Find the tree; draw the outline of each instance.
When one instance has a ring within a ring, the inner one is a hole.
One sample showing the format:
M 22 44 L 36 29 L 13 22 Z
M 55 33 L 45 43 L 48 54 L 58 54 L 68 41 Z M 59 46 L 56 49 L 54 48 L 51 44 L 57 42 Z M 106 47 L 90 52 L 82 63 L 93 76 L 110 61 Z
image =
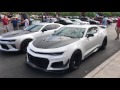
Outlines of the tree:
M 112 16 L 120 16 L 120 12 L 112 12 Z
M 69 16 L 70 14 L 70 12 L 61 12 L 61 15 L 64 16 Z
M 89 17 L 95 17 L 95 13 L 93 12 L 86 12 L 85 15 Z
M 108 17 L 112 16 L 113 15 L 109 12 L 103 12 L 103 16 L 104 15 Z
M 78 12 L 70 12 L 70 14 L 69 12 L 70 16 L 79 16 L 81 14 Z
M 81 16 L 86 16 L 86 12 L 81 12 Z

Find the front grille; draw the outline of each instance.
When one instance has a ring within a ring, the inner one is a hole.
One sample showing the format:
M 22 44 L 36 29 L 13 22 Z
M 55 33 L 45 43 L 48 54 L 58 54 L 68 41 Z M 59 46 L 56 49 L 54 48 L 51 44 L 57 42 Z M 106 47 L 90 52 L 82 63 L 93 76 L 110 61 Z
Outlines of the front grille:
M 49 60 L 48 59 L 35 57 L 29 54 L 28 53 L 28 58 L 30 62 L 41 68 L 46 69 L 47 69 L 49 62 Z
M 56 62 L 52 63 L 51 67 L 55 68 L 59 68 L 64 66 L 62 61 L 58 62 Z
M 9 49 L 7 45 L 1 44 L 1 46 L 3 49 L 7 49 L 8 50 Z
M 16 48 L 15 44 L 11 44 L 12 47 L 15 48 Z

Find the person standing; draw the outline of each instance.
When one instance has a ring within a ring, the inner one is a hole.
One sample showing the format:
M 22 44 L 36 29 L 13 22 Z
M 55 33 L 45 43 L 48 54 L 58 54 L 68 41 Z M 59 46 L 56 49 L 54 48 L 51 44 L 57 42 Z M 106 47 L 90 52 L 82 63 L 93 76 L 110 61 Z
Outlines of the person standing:
M 22 29 L 23 30 L 25 26 L 25 22 L 23 17 L 21 17 L 21 22 L 17 25 L 19 25 L 19 29 Z
M 102 25 L 108 26 L 108 22 L 107 21 L 108 19 L 105 15 L 102 21 Z
M 24 20 L 25 24 L 25 28 L 27 28 L 29 25 L 29 20 L 27 19 Z
M 8 27 L 9 21 L 7 17 L 8 16 L 4 16 L 3 20 L 2 18 L 2 23 L 4 31 L 4 33 L 8 32 Z
M 120 29 L 120 17 L 119 17 L 115 28 L 116 30 L 117 36 L 115 40 L 118 40 L 119 39 Z
M 16 30 L 18 29 L 18 21 L 15 16 L 14 18 L 13 16 L 13 20 L 11 22 L 13 25 L 13 29 Z

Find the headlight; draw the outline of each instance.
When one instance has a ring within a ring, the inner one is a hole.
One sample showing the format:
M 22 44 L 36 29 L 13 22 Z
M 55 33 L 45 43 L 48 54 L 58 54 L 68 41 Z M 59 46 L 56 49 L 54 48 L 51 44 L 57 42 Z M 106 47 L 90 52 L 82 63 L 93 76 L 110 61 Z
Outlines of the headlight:
M 13 42 L 17 41 L 15 40 L 0 40 L 1 41 Z
M 15 42 L 17 40 L 8 40 L 8 42 Z

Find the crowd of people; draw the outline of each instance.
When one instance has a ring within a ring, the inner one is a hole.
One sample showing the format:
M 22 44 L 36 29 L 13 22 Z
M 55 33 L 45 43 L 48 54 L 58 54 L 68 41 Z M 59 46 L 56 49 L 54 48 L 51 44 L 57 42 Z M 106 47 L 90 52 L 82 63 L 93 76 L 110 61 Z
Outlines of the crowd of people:
M 116 40 L 120 39 L 119 38 L 120 32 L 120 17 L 119 15 L 115 28 L 117 35 L 115 39 Z M 107 21 L 108 19 L 105 15 L 102 21 L 102 25 L 104 25 L 108 27 L 108 22 Z
M 29 26 L 29 19 L 27 15 L 26 14 L 22 14 L 18 16 L 20 17 L 16 17 L 11 15 L 2 15 L 1 13 L 0 19 L 2 23 L 3 31 L 5 33 L 9 31 L 8 27 L 9 29 L 9 24 L 12 24 L 12 26 L 14 30 L 23 29 Z
M 30 21 L 29 17 L 25 14 L 19 14 L 17 17 L 12 15 L 2 15 L 1 13 L 0 17 L 1 23 L 2 21 L 3 31 L 4 33 L 9 32 L 8 27 L 9 24 L 12 24 L 14 30 L 23 29 L 29 26 L 30 25 Z M 117 35 L 118 36 L 114 39 L 117 40 L 119 39 L 120 29 L 120 17 L 119 17 L 115 28 Z M 44 22 L 52 22 L 51 19 L 51 17 L 42 16 L 41 20 L 42 19 L 41 21 Z M 108 27 L 108 21 L 107 23 L 108 17 L 104 16 L 103 20 L 102 21 L 102 25 L 104 25 Z

